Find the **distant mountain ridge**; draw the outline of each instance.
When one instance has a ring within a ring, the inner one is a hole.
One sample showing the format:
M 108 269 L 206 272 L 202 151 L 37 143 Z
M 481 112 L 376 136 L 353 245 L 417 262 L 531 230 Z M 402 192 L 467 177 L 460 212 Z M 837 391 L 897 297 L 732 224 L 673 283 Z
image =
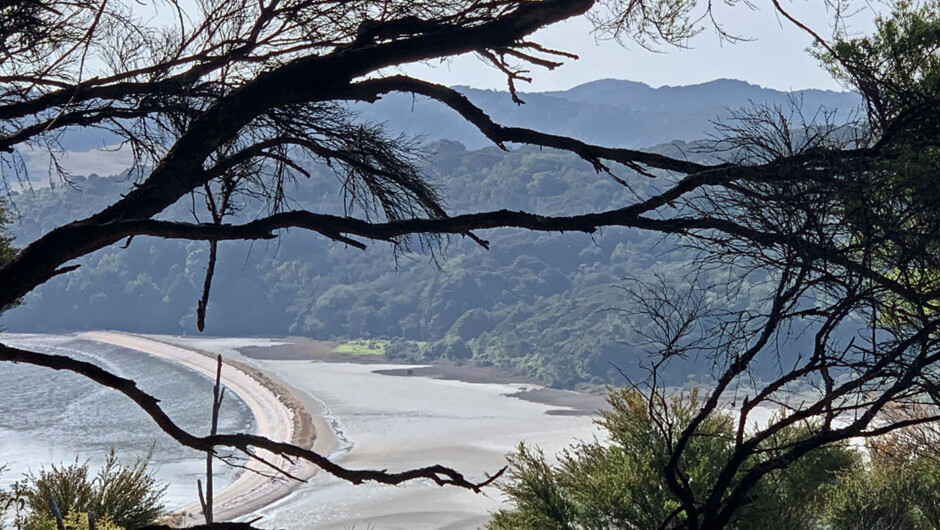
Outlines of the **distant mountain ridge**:
M 856 93 L 812 89 L 788 92 L 764 88 L 742 81 L 721 79 L 695 85 L 653 88 L 646 84 L 626 80 L 604 79 L 583 84 L 567 90 L 536 93 L 519 93 L 524 105 L 516 105 L 505 91 L 484 90 L 463 86 L 454 87 L 499 123 L 575 137 L 584 141 L 615 147 L 642 148 L 676 140 L 691 141 L 704 138 L 714 131 L 713 122 L 717 119 L 727 119 L 731 111 L 753 103 L 786 106 L 790 100 L 798 102 L 807 117 L 812 117 L 820 107 L 837 111 L 836 119 L 845 119 L 863 102 Z M 391 94 L 373 104 L 358 104 L 353 107 L 365 119 L 388 124 L 391 129 L 422 137 L 429 141 L 444 139 L 459 141 L 471 149 L 486 147 L 490 142 L 455 112 L 441 104 L 425 98 L 402 94 Z
M 514 104 L 507 91 L 484 90 L 463 86 L 454 87 L 491 116 L 497 123 L 575 137 L 584 141 L 612 147 L 643 148 L 679 140 L 692 141 L 705 138 L 714 130 L 713 123 L 716 119 L 726 119 L 732 110 L 752 103 L 786 106 L 789 99 L 799 101 L 807 116 L 813 116 L 818 108 L 838 109 L 837 118 L 844 119 L 863 102 L 856 93 L 812 89 L 788 92 L 764 88 L 738 80 L 720 79 L 696 85 L 652 87 L 636 81 L 604 79 L 586 83 L 563 91 L 520 93 L 525 105 Z M 432 142 L 439 140 L 456 140 L 472 150 L 487 147 L 493 144 L 456 113 L 442 104 L 424 97 L 393 93 L 372 104 L 360 103 L 351 106 L 364 120 L 387 124 L 391 130 Z M 120 138 L 104 130 L 69 131 L 59 139 L 66 151 L 86 151 L 120 143 Z

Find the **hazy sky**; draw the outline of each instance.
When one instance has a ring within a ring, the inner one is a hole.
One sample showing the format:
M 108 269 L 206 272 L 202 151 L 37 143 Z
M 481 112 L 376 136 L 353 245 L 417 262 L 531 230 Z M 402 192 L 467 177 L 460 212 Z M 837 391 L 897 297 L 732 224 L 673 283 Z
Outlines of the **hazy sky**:
M 713 29 L 708 29 L 689 43 L 689 48 L 662 47 L 662 53 L 650 52 L 632 42 L 627 49 L 612 41 L 596 42 L 592 35 L 590 22 L 582 18 L 555 25 L 537 34 L 534 40 L 546 46 L 579 54 L 580 60 L 568 60 L 565 65 L 552 72 L 533 67 L 534 83 L 518 85 L 520 91 L 542 91 L 566 89 L 592 80 L 612 78 L 640 81 L 653 86 L 696 84 L 720 78 L 732 78 L 779 90 L 814 88 L 842 90 L 805 50 L 813 42 L 809 36 L 775 14 L 769 0 L 751 0 L 763 6 L 761 10 L 752 10 L 740 0 L 730 7 L 724 1 L 714 0 L 716 16 L 727 31 L 753 40 L 734 44 L 722 43 Z M 506 81 L 504 75 L 471 54 L 431 66 L 411 66 L 403 69 L 406 73 L 447 85 L 468 85 L 479 88 L 506 90 Z M 76 174 L 100 173 L 109 174 L 118 172 L 129 163 L 129 153 L 91 151 L 71 154 L 63 162 Z M 831 34 L 831 17 L 826 10 L 824 0 L 781 0 L 786 10 L 826 38 Z M 25 152 L 31 173 L 45 176 L 49 167 L 48 157 L 38 152 Z M 870 13 L 862 13 L 852 18 L 852 26 L 865 33 L 871 30 Z
M 842 90 L 805 50 L 812 42 L 811 37 L 775 13 L 769 1 L 755 0 L 762 9 L 754 10 L 739 1 L 733 6 L 715 1 L 716 16 L 726 31 L 752 40 L 734 44 L 722 43 L 713 28 L 707 29 L 691 41 L 687 50 L 662 45 L 662 53 L 649 52 L 633 42 L 626 48 L 612 41 L 595 42 L 589 22 L 580 17 L 544 30 L 536 35 L 538 43 L 578 54 L 580 58 L 550 72 L 540 68 L 533 68 L 534 80 L 532 84 L 519 84 L 521 91 L 540 91 L 566 89 L 596 79 L 613 78 L 640 81 L 654 86 L 695 84 L 719 78 L 732 78 L 775 89 L 788 90 L 811 88 Z M 505 76 L 469 54 L 433 67 L 407 67 L 404 72 L 447 85 L 468 85 L 479 88 L 506 89 Z M 831 36 L 831 16 L 822 0 L 785 0 L 781 3 L 787 11 L 825 38 Z M 850 18 L 851 26 L 859 31 L 870 32 L 871 12 L 862 12 Z

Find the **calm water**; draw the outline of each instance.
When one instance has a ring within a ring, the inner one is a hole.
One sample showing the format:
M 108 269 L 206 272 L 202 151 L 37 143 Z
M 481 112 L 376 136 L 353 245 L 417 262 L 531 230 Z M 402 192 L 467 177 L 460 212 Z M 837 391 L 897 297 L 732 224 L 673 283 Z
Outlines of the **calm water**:
M 35 472 L 43 465 L 89 460 L 95 470 L 112 446 L 121 461 L 131 463 L 138 457 L 145 457 L 152 447 L 151 464 L 159 480 L 170 484 L 166 498 L 168 508 L 176 508 L 196 500 L 196 480 L 204 477 L 204 454 L 181 447 L 156 427 L 151 419 L 122 394 L 100 386 L 76 374 L 12 363 L 0 363 L 0 464 L 8 467 L 0 477 L 1 488 L 31 470 Z M 94 363 L 109 371 L 136 381 L 139 388 L 160 399 L 164 411 L 181 427 L 195 434 L 207 434 L 213 382 L 209 378 L 164 360 L 120 347 L 65 336 L 0 334 L 0 339 L 7 345 L 45 353 L 63 355 Z M 234 393 L 226 392 L 219 425 L 220 432 L 255 432 L 255 423 L 249 409 Z M 239 471 L 217 462 L 216 489 L 233 481 Z

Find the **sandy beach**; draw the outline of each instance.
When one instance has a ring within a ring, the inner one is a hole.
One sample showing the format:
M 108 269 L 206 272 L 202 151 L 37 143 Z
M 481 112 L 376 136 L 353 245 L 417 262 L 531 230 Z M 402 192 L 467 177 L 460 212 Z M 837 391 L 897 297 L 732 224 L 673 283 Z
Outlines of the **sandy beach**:
M 256 419 L 258 427 L 257 433 L 276 441 L 288 441 L 310 446 L 315 428 L 321 434 L 313 443 L 313 449 L 320 451 L 331 451 L 334 446 L 329 428 L 321 423 L 319 430 L 314 424 L 305 430 L 303 423 L 313 421 L 306 413 L 302 423 L 287 397 L 290 393 L 262 374 L 227 364 L 222 369 L 222 382 L 231 391 L 237 394 L 249 407 Z M 253 513 L 287 495 L 299 486 L 298 481 L 269 478 L 254 472 L 245 472 L 226 488 L 215 492 L 214 511 L 216 520 L 230 520 Z M 206 353 L 141 336 L 116 332 L 87 332 L 77 335 L 81 338 L 120 346 L 163 358 L 214 378 L 216 369 L 216 359 Z M 296 463 L 259 451 L 262 456 L 298 478 L 309 479 L 317 471 L 314 466 L 301 462 Z M 198 501 L 175 512 L 179 524 L 191 525 L 203 522 Z M 248 469 L 267 472 L 271 470 L 259 462 L 251 460 L 247 465 Z
M 567 446 L 604 435 L 592 422 L 603 403 L 602 396 L 543 388 L 487 369 L 446 363 L 425 366 L 392 364 L 380 356 L 358 357 L 331 354 L 323 343 L 307 339 L 219 338 L 142 335 L 114 332 L 78 333 L 77 338 L 109 344 L 165 359 L 213 379 L 217 353 L 224 356 L 223 381 L 246 405 L 241 414 L 254 416 L 254 422 L 236 424 L 272 439 L 310 447 L 346 468 L 400 471 L 438 464 L 455 468 L 472 481 L 482 481 L 505 465 L 506 455 L 515 451 L 520 442 L 541 448 L 550 460 Z M 368 483 L 353 485 L 309 466 L 277 459 L 278 464 L 306 481 L 273 480 L 255 473 L 240 473 L 231 484 L 216 490 L 216 520 L 256 520 L 254 527 L 291 530 L 368 528 L 373 530 L 425 528 L 472 529 L 483 527 L 494 512 L 506 506 L 499 488 L 488 486 L 482 494 L 421 480 L 391 486 Z M 177 510 L 177 523 L 191 525 L 203 522 L 197 502 Z M 760 409 L 748 421 L 763 423 L 774 411 Z M 69 336 L 49 336 L 53 344 L 68 344 Z M 140 361 L 123 350 L 123 359 L 136 367 Z M 176 506 L 194 499 L 190 494 L 177 495 Z M 206 382 L 189 373 L 197 387 Z
M 314 449 L 346 467 L 386 469 L 396 471 L 435 464 L 449 465 L 477 482 L 505 466 L 505 456 L 523 442 L 541 447 L 549 457 L 576 441 L 594 437 L 598 432 L 591 413 L 601 401 L 597 396 L 551 391 L 483 371 L 388 364 L 380 359 L 347 360 L 307 354 L 312 345 L 302 339 L 249 339 L 131 335 L 122 333 L 99 332 L 82 334 L 82 338 L 106 342 L 160 356 L 212 376 L 216 365 L 211 353 L 220 353 L 243 369 L 223 369 L 223 382 L 245 400 L 258 420 L 259 433 L 274 439 L 291 439 L 292 411 L 276 394 L 287 392 L 308 411 L 317 433 Z M 398 486 L 371 484 L 353 485 L 313 469 L 295 470 L 309 480 L 303 484 L 270 481 L 253 473 L 242 474 L 231 486 L 217 493 L 216 513 L 225 519 L 265 516 L 254 525 L 262 528 L 323 529 L 370 528 L 375 530 L 427 528 L 479 529 L 505 501 L 498 489 L 490 486 L 481 495 L 453 487 L 441 488 L 427 481 L 414 481 Z M 244 373 L 258 369 L 265 375 L 264 383 Z M 199 506 L 190 505 L 185 510 L 197 515 Z
M 453 467 L 473 480 L 482 480 L 506 464 L 505 456 L 523 442 L 540 447 L 550 456 L 580 439 L 591 439 L 597 432 L 590 416 L 549 414 L 561 407 L 528 401 L 509 396 L 533 385 L 504 383 L 476 383 L 416 376 L 392 376 L 379 374 L 374 371 L 396 369 L 401 365 L 388 365 L 266 360 L 258 363 L 292 385 L 313 392 L 323 403 L 348 448 L 334 459 L 340 464 L 356 468 L 387 468 L 394 471 L 440 463 Z M 321 473 L 284 500 L 260 512 L 266 516 L 259 524 L 265 528 L 320 529 L 372 528 L 376 530 L 425 528 L 474 529 L 484 525 L 492 513 L 503 507 L 504 498 L 495 487 L 486 488 L 483 495 L 419 480 L 395 487 L 370 484 L 354 486 Z
M 585 414 L 591 405 L 604 401 L 596 396 L 587 401 L 582 393 L 554 391 L 548 400 L 539 394 L 539 386 L 498 377 L 495 384 L 474 371 L 468 375 L 473 382 L 458 380 L 453 371 L 389 364 L 374 359 L 365 363 L 298 359 L 293 353 L 277 356 L 274 348 L 253 361 L 319 403 L 323 414 L 336 431 L 340 446 L 333 460 L 350 468 L 377 468 L 395 471 L 435 464 L 449 465 L 473 480 L 483 480 L 506 464 L 505 455 L 515 450 L 520 442 L 541 447 L 550 458 L 572 443 L 599 435 L 591 414 Z M 439 487 L 427 481 L 416 481 L 393 487 L 373 484 L 352 485 L 321 472 L 285 499 L 259 512 L 266 517 L 257 524 L 263 528 L 326 529 L 370 528 L 375 530 L 428 528 L 435 529 L 475 529 L 483 526 L 506 501 L 496 487 L 487 487 L 482 495 L 451 487 Z M 241 352 L 256 355 L 259 348 L 244 348 Z M 209 339 L 204 339 L 202 346 L 211 349 Z

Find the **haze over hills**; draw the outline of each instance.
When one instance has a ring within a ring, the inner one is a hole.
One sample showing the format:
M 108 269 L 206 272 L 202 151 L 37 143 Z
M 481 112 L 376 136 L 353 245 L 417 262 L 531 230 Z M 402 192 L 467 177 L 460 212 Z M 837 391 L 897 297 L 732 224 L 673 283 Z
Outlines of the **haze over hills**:
M 495 230 L 481 234 L 493 244 L 487 252 L 466 239 L 455 238 L 434 253 L 408 252 L 396 256 L 388 246 L 372 243 L 367 253 L 330 242 L 314 234 L 291 230 L 276 243 L 223 243 L 208 312 L 207 333 L 214 335 L 304 335 L 320 339 L 369 337 L 389 339 L 388 354 L 419 361 L 444 357 L 517 371 L 558 387 L 623 382 L 619 370 L 636 377 L 649 353 L 642 343 L 644 319 L 630 312 L 624 290 L 626 276 L 649 281 L 659 275 L 681 283 L 680 271 L 692 254 L 654 233 L 608 229 L 593 235 L 532 233 L 519 230 Z M 617 208 L 664 185 L 665 177 L 653 180 L 618 166 L 614 171 L 632 184 L 629 190 L 571 154 L 525 147 L 503 152 L 487 142 L 451 111 L 431 101 L 415 100 L 413 106 L 394 95 L 374 105 L 357 106 L 366 118 L 389 123 L 389 128 L 424 133 L 429 142 L 426 172 L 443 192 L 452 213 L 499 208 L 520 209 L 547 214 L 572 214 Z M 748 100 L 783 105 L 791 98 L 800 101 L 810 117 L 821 104 L 846 116 L 860 101 L 855 94 L 807 90 L 794 96 L 737 81 L 721 80 L 691 87 L 652 88 L 638 83 L 604 80 L 556 93 L 523 94 L 526 106 L 513 105 L 507 93 L 461 89 L 500 122 L 564 134 L 607 145 L 635 147 L 659 144 L 655 151 L 699 157 L 684 141 L 663 143 L 662 139 L 696 140 L 709 131 L 709 120 Z M 208 251 L 207 243 L 136 238 L 127 250 L 114 246 L 86 257 L 77 271 L 55 278 L 26 297 L 24 305 L 6 313 L 0 323 L 12 330 L 54 332 L 104 328 L 170 334 L 195 333 L 195 306 L 201 290 Z M 79 180 L 79 191 L 64 187 L 21 194 L 14 199 L 20 218 L 11 228 L 21 246 L 56 226 L 97 211 L 127 191 L 126 180 L 95 177 Z M 289 193 L 293 203 L 324 213 L 344 213 L 342 184 L 331 169 L 317 165 L 312 179 L 300 181 Z M 706 373 L 710 363 L 693 360 L 670 373 L 673 381 L 683 381 L 689 372 Z M 165 217 L 192 220 L 191 201 L 187 198 L 172 208 Z M 725 301 L 739 308 L 761 303 L 758 286 L 747 291 L 752 298 Z M 244 218 L 260 215 L 264 206 L 245 201 Z M 777 359 L 770 359 L 757 370 L 777 367 Z
M 809 119 L 821 107 L 839 111 L 835 119 L 844 121 L 862 101 L 855 93 L 817 90 L 806 90 L 790 93 L 764 88 L 741 81 L 723 79 L 692 86 L 654 88 L 639 82 L 607 79 L 584 84 L 565 91 L 538 93 L 519 93 L 524 105 L 515 104 L 506 92 L 455 87 L 501 124 L 531 128 L 556 134 L 572 136 L 588 142 L 617 147 L 641 148 L 677 140 L 690 141 L 702 139 L 714 130 L 713 121 L 730 117 L 731 110 L 754 104 L 766 104 L 786 107 L 791 100 L 800 104 Z M 359 104 L 354 107 L 364 118 L 379 122 L 388 122 L 391 127 L 413 135 L 421 135 L 430 141 L 445 139 L 459 141 L 472 150 L 492 144 L 454 111 L 428 99 L 392 93 L 374 104 Z
M 799 104 L 809 119 L 821 108 L 838 111 L 835 119 L 845 121 L 863 101 L 856 93 L 813 90 L 786 92 L 764 88 L 743 81 L 722 79 L 696 85 L 654 88 L 642 83 L 624 80 L 604 79 L 583 84 L 568 90 L 538 93 L 519 92 L 525 104 L 515 104 L 505 91 L 484 90 L 461 86 L 454 87 L 501 124 L 524 127 L 578 138 L 588 142 L 617 147 L 641 148 L 678 140 L 691 141 L 702 139 L 712 132 L 715 120 L 726 120 L 733 110 L 756 104 L 777 105 L 786 108 L 791 101 Z M 359 103 L 351 107 L 365 120 L 387 124 L 390 128 L 431 142 L 444 139 L 458 141 L 469 149 L 479 149 L 493 144 L 453 110 L 427 98 L 391 93 L 373 104 Z M 86 130 L 79 133 L 66 133 L 60 140 L 66 151 L 88 151 L 118 142 L 118 137 L 107 132 Z

